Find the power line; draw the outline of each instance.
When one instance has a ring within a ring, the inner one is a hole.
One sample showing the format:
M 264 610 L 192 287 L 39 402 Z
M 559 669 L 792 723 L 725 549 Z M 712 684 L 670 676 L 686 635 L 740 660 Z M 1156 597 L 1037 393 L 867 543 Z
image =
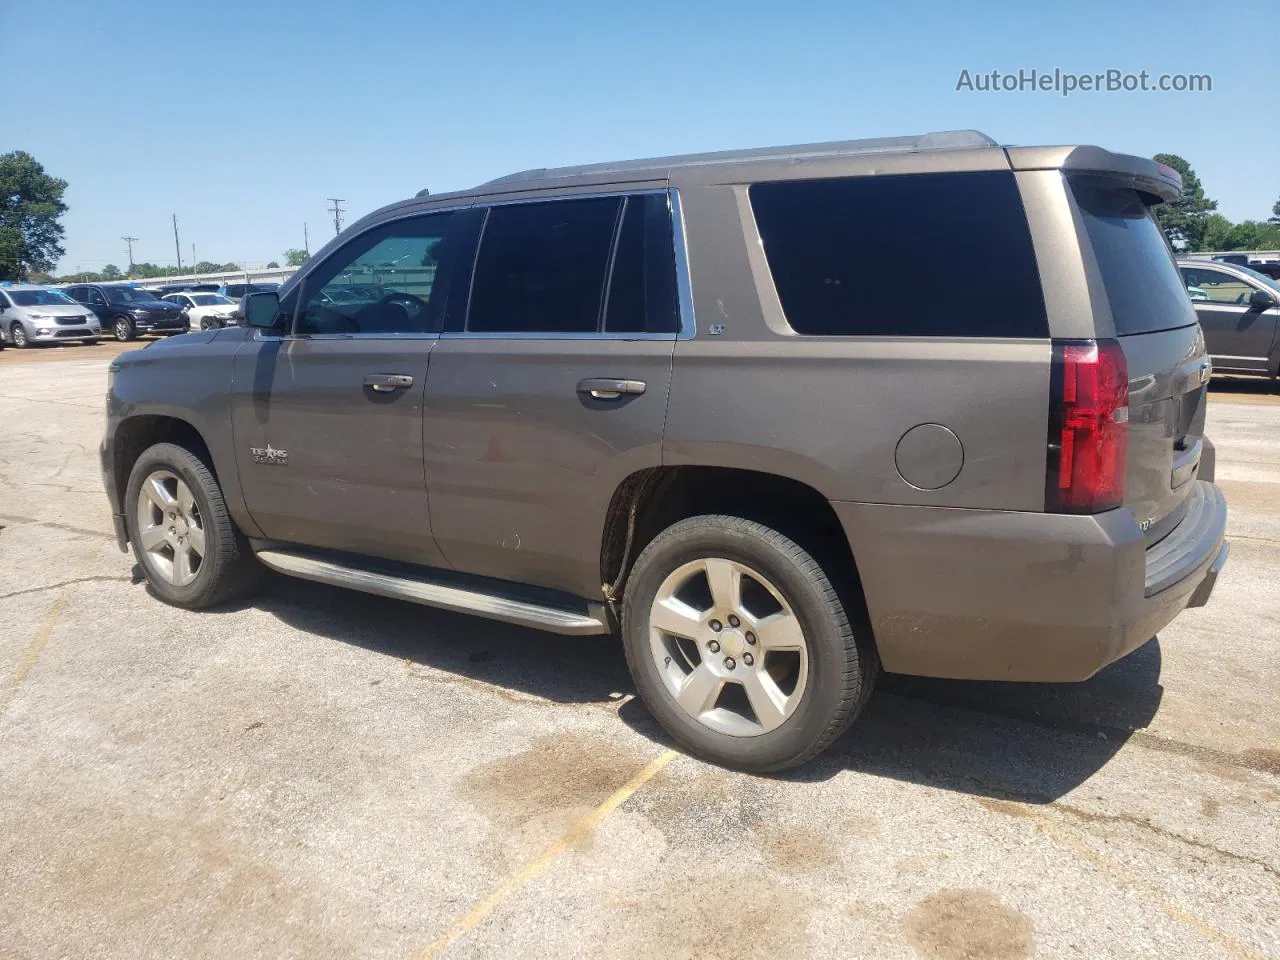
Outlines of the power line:
M 333 203 L 333 207 L 329 208 L 333 214 L 334 222 L 335 236 L 340 234 L 342 226 L 342 216 L 344 212 L 339 205 L 344 201 L 338 198 L 326 198 Z

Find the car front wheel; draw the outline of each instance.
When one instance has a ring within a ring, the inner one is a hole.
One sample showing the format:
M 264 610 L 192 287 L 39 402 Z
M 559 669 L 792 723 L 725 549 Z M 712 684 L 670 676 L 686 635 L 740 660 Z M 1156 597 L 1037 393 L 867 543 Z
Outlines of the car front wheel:
M 17 348 L 22 349 L 31 347 L 31 343 L 22 324 L 18 322 L 14 322 L 11 326 L 10 331 L 10 335 L 13 345 Z
M 116 339 L 121 342 L 127 342 L 136 338 L 136 330 L 132 319 L 127 317 L 122 316 L 114 319 L 112 327 L 113 333 Z
M 871 639 L 856 637 L 838 590 L 822 567 L 802 546 L 776 530 L 736 516 L 699 516 L 680 521 L 661 533 L 642 552 L 630 574 L 624 597 L 622 631 L 628 663 L 642 699 L 669 734 L 691 753 L 726 767 L 757 772 L 776 771 L 799 765 L 822 751 L 853 722 L 870 692 L 879 666 Z
M 154 593 L 166 603 L 190 609 L 202 609 L 242 596 L 254 586 L 262 570 L 247 541 L 231 520 L 218 482 L 207 465 L 193 453 L 175 444 L 159 443 L 145 450 L 132 467 L 123 505 L 130 542 Z

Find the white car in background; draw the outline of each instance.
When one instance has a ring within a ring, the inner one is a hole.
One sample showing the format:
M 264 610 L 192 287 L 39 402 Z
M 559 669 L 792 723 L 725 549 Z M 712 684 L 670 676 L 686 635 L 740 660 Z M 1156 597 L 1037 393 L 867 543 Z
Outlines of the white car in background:
M 191 329 L 206 330 L 218 329 L 233 324 L 237 306 L 236 302 L 217 293 L 201 292 L 179 292 L 166 295 L 161 299 L 175 304 L 182 308 Z

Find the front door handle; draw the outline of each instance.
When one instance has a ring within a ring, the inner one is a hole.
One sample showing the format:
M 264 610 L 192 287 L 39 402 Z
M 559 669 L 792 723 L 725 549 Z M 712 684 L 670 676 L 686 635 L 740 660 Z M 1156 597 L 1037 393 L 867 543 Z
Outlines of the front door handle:
M 639 395 L 644 393 L 646 389 L 646 382 L 638 380 L 603 378 L 588 378 L 579 382 L 577 386 L 577 392 L 590 395 L 593 399 L 607 400 L 618 399 L 624 395 Z
M 369 374 L 364 377 L 364 384 L 379 392 L 390 392 L 407 388 L 413 385 L 414 379 L 412 375 L 396 374 Z

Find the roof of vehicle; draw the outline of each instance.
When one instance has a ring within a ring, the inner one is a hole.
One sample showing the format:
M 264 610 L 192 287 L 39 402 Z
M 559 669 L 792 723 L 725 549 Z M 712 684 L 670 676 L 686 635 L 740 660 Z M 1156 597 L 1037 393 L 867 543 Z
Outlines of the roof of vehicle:
M 668 175 L 675 168 L 759 161 L 788 161 L 829 157 L 851 157 L 872 154 L 911 153 L 932 150 L 975 148 L 998 148 L 998 142 L 977 130 L 961 130 L 892 137 L 743 149 L 553 168 L 537 168 L 516 172 L 488 181 L 480 186 L 505 185 L 523 182 L 617 173 Z
M 43 285 L 21 283 L 5 282 L 0 285 L 0 289 L 11 291 L 49 290 L 55 288 Z

